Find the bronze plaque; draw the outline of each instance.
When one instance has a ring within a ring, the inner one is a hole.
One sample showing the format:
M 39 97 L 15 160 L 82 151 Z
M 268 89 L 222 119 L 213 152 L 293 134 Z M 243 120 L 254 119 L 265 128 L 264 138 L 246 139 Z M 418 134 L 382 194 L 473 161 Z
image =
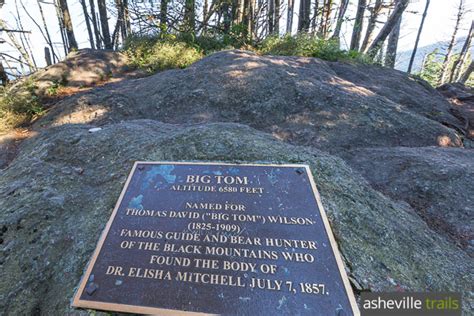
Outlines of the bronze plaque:
M 339 253 L 309 168 L 305 165 L 274 165 L 172 162 L 136 162 L 132 170 L 73 300 L 74 307 L 147 314 L 172 315 L 176 314 L 289 315 L 360 315 Z

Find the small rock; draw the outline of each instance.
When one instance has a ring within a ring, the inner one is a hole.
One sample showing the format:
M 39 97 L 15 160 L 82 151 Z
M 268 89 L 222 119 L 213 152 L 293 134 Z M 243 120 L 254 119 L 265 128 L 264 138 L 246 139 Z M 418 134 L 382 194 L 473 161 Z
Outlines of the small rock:
M 99 131 L 103 129 L 99 127 L 94 127 L 96 128 L 91 128 L 87 131 L 90 133 L 94 133 Z

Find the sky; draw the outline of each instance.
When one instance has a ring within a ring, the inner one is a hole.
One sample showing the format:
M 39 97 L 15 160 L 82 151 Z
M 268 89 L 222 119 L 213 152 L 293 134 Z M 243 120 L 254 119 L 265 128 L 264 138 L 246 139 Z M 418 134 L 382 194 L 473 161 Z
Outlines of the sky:
M 430 5 L 423 32 L 420 41 L 419 48 L 450 40 L 454 28 L 457 9 L 460 0 L 431 0 Z M 403 16 L 399 42 L 399 52 L 412 50 L 426 0 L 412 0 Z M 41 67 L 45 67 L 44 50 L 46 43 L 38 29 L 20 5 L 20 0 L 18 0 L 23 28 L 31 31 L 29 38 L 32 44 L 32 48 L 37 64 Z M 73 24 L 79 48 L 89 47 L 88 35 L 79 0 L 68 0 L 69 9 L 72 15 Z M 58 24 L 54 7 L 51 0 L 41 0 L 46 17 L 46 22 L 58 52 L 63 58 L 64 54 L 62 47 Z M 474 18 L 474 0 L 464 0 L 466 9 L 457 38 L 461 45 L 468 32 L 471 22 Z M 12 28 L 16 28 L 15 14 L 15 0 L 7 0 L 0 13 L 0 17 Z M 36 0 L 21 0 L 29 13 L 37 23 L 42 24 Z M 348 22 L 342 26 L 343 43 L 349 43 L 352 30 L 352 24 Z M 409 54 L 400 54 L 395 65 L 401 70 L 405 70 Z M 355 15 L 357 0 L 351 0 L 346 16 L 352 19 Z M 0 52 L 5 52 L 17 56 L 18 52 L 6 43 L 2 43 L 0 47 Z M 424 51 L 420 48 L 419 61 L 423 58 Z M 109 22 L 112 29 L 115 19 L 111 18 Z M 0 38 L 7 39 L 6 33 L 1 33 Z M 298 12 L 297 6 L 294 12 Z M 286 14 L 284 9 L 282 15 Z

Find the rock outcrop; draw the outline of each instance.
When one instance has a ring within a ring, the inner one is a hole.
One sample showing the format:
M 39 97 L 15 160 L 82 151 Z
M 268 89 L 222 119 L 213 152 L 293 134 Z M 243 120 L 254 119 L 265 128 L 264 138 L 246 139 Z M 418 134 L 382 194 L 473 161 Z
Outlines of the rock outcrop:
M 87 132 L 91 126 L 65 126 L 54 128 L 23 143 L 20 156 L 3 172 L 0 182 L 2 216 L 2 237 L 4 250 L 2 254 L 2 270 L 4 275 L 0 280 L 1 309 L 11 315 L 30 314 L 63 314 L 69 311 L 69 300 L 110 214 L 127 174 L 135 160 L 204 160 L 242 162 L 252 161 L 307 163 L 311 166 L 349 272 L 359 290 L 385 291 L 394 290 L 437 290 L 466 291 L 474 280 L 465 272 L 469 270 L 472 258 L 452 245 L 442 236 L 431 230 L 421 218 L 407 205 L 397 204 L 374 190 L 341 160 L 317 150 L 285 144 L 251 128 L 236 124 L 222 123 L 189 126 L 164 124 L 155 121 L 143 120 L 109 125 L 94 133 Z
M 0 172 L 0 310 L 9 315 L 39 314 L 43 315 L 88 314 L 69 307 L 70 300 L 134 161 L 139 160 L 162 160 L 294 163 L 308 163 L 311 167 L 355 291 L 458 291 L 464 294 L 464 310 L 473 309 L 472 241 L 472 152 L 464 148 L 458 125 L 462 123 L 451 112 L 450 104 L 420 82 L 404 77 L 400 73 L 371 66 L 367 73 L 385 76 L 380 85 L 389 85 L 390 92 L 377 85 L 377 79 L 362 80 L 363 66 L 325 62 L 314 58 L 258 56 L 245 51 L 227 51 L 214 54 L 183 70 L 171 70 L 147 77 L 108 84 L 63 99 L 33 126 L 32 136 L 20 144 L 16 155 Z
M 371 146 L 461 146 L 461 140 L 453 130 L 400 104 L 341 78 L 323 61 L 312 58 L 259 56 L 245 51 L 224 51 L 212 55 L 183 70 L 174 70 L 135 80 L 122 82 L 75 96 L 62 101 L 40 124 L 49 126 L 54 125 L 85 123 L 102 125 L 123 120 L 147 118 L 173 123 L 238 122 L 272 134 L 278 139 L 300 145 L 308 145 L 334 152 L 354 147 Z M 445 102 L 446 112 L 449 104 Z
M 451 237 L 453 241 L 468 252 L 472 257 L 474 253 L 474 219 L 473 212 L 474 198 L 472 194 L 474 190 L 474 149 L 425 147 L 419 148 L 393 147 L 391 148 L 366 148 L 358 149 L 345 153 L 344 156 L 351 166 L 362 173 L 375 189 L 396 200 L 404 201 L 411 205 L 428 224 L 434 230 Z
M 36 88 L 36 94 L 41 96 L 45 94 L 49 88 L 55 85 L 66 85 L 70 87 L 87 87 L 107 80 L 115 76 L 121 75 L 130 70 L 127 64 L 127 57 L 122 53 L 106 50 L 81 49 L 81 50 L 70 53 L 64 61 L 52 65 L 32 75 Z
M 453 84 L 445 84 L 438 88 L 438 89 L 443 95 L 449 99 L 452 105 L 452 109 L 451 111 L 464 125 L 464 131 L 467 138 L 474 140 L 474 89 L 459 83 L 455 83 Z M 474 145 L 471 142 L 470 145 Z

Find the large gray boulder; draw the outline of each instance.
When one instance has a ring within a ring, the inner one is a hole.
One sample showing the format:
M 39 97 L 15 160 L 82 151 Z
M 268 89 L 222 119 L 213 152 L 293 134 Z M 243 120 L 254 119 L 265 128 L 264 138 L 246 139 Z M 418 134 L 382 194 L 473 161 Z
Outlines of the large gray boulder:
M 474 88 L 465 85 L 460 83 L 449 83 L 441 86 L 436 89 L 445 96 L 449 100 L 452 105 L 452 112 L 462 123 L 463 121 L 465 135 L 472 141 L 474 141 Z M 473 148 L 474 146 L 474 142 L 470 142 Z
M 126 55 L 110 50 L 83 49 L 69 53 L 65 60 L 52 65 L 33 74 L 31 79 L 34 81 L 36 88 L 35 92 L 39 95 L 47 94 L 49 88 L 55 85 L 66 85 L 70 87 L 81 87 L 90 86 L 105 81 L 115 76 L 122 75 L 131 69 L 128 66 Z
M 140 120 L 108 125 L 94 133 L 89 132 L 90 125 L 65 125 L 47 130 L 23 143 L 19 155 L 2 173 L 0 179 L 0 222 L 2 250 L 1 255 L 0 310 L 9 315 L 51 315 L 80 314 L 70 308 L 69 304 L 86 264 L 107 221 L 134 160 L 195 160 L 204 161 L 309 163 L 312 170 L 355 290 L 387 291 L 402 290 L 435 291 L 460 291 L 464 293 L 466 310 L 472 302 L 473 275 L 468 273 L 473 260 L 463 251 L 454 246 L 443 236 L 433 231 L 408 205 L 396 203 L 373 190 L 361 176 L 354 172 L 340 159 L 315 149 L 286 144 L 254 129 L 237 124 L 221 123 L 197 125 L 172 125 L 150 120 Z
M 345 62 L 332 62 L 328 64 L 333 71 L 340 77 L 358 86 L 365 88 L 373 93 L 383 96 L 396 103 L 402 105 L 412 111 L 448 126 L 464 131 L 465 126 L 462 121 L 452 115 L 452 108 L 448 101 L 436 90 L 426 82 L 414 76 L 409 76 L 404 72 L 374 65 L 357 64 Z
M 355 291 L 463 291 L 465 312 L 473 309 L 472 279 L 469 242 L 463 235 L 471 233 L 472 209 L 471 204 L 473 155 L 464 148 L 441 149 L 462 146 L 457 119 L 451 115 L 449 104 L 420 82 L 379 67 L 325 62 L 314 58 L 262 56 L 242 51 L 227 51 L 214 54 L 183 70 L 166 71 L 149 77 L 108 84 L 64 99 L 51 108 L 47 114 L 36 122 L 30 138 L 4 156 L 1 148 L 11 148 L 12 141 L 0 143 L 0 214 L 0 311 L 8 315 L 40 314 L 44 315 L 87 314 L 70 308 L 69 301 L 106 223 L 133 162 L 137 160 L 182 160 L 244 162 L 307 163 L 311 166 Z M 376 79 L 363 80 L 364 66 L 372 76 L 385 76 L 378 87 Z
M 246 51 L 224 51 L 212 55 L 183 70 L 168 71 L 144 78 L 114 84 L 69 98 L 58 104 L 38 125 L 43 126 L 84 123 L 100 125 L 123 120 L 146 118 L 172 123 L 239 122 L 272 134 L 282 140 L 300 145 L 308 145 L 334 152 L 344 149 L 365 146 L 461 146 L 462 142 L 455 131 L 430 118 L 412 110 L 413 106 L 400 104 L 340 77 L 323 61 L 313 58 L 273 56 L 260 56 Z M 449 104 L 440 102 L 439 107 L 446 106 L 445 112 Z
M 474 255 L 474 149 L 425 147 L 421 148 L 391 147 L 393 148 L 366 148 L 356 149 L 343 154 L 344 158 L 370 182 L 373 187 L 395 200 L 401 200 L 409 203 L 428 224 L 433 229 L 451 237 L 454 243 L 464 249 L 472 256 Z

